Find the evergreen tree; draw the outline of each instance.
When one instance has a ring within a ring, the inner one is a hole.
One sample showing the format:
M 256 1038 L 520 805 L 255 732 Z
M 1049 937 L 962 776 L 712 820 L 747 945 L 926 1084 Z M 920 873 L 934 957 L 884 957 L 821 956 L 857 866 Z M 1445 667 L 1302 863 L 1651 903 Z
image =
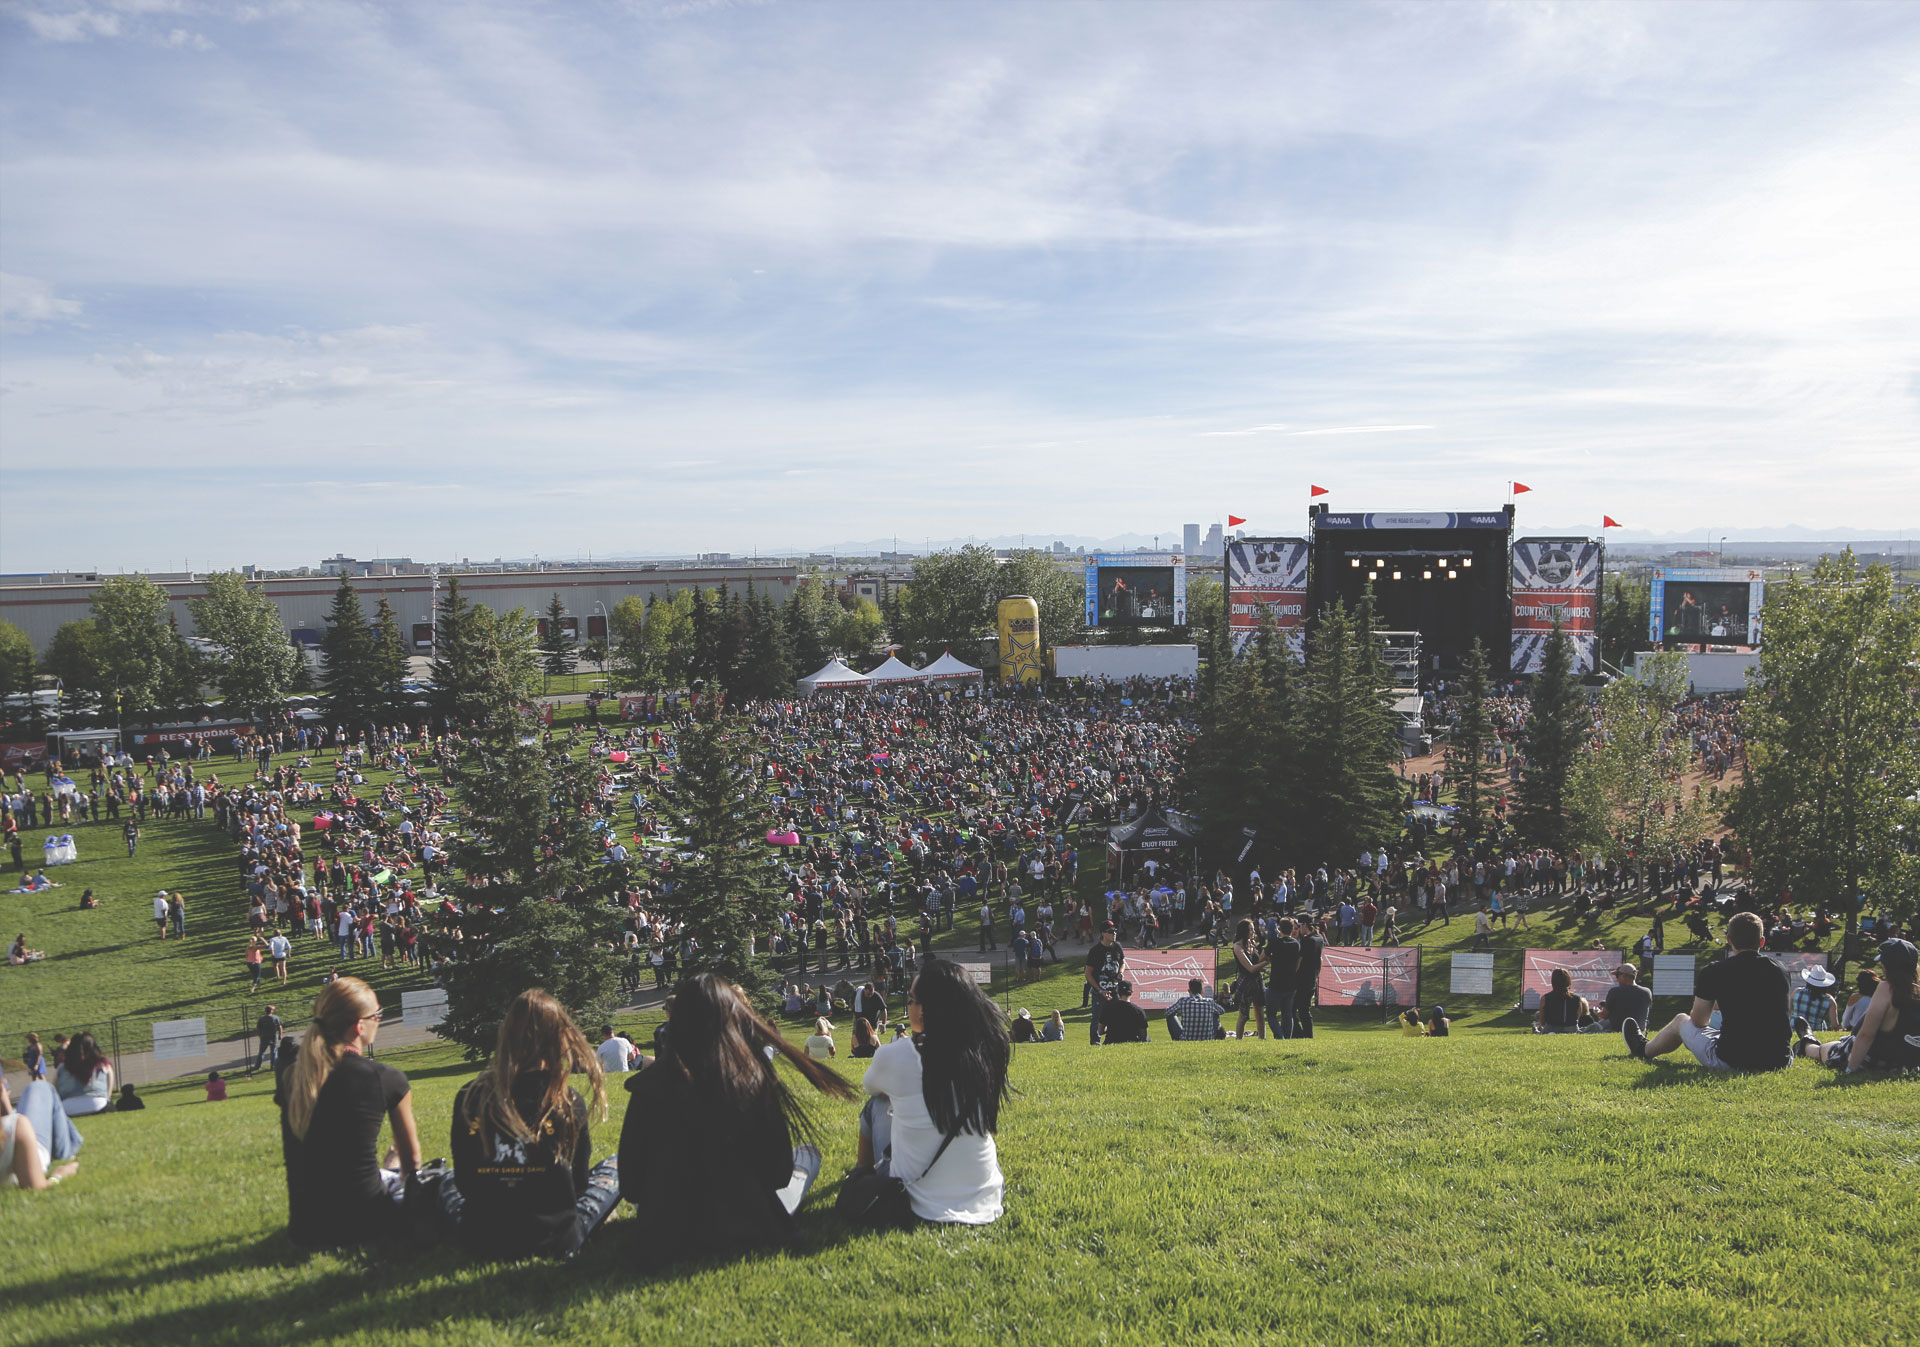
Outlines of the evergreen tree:
M 1364 638 L 1347 609 L 1339 602 L 1320 612 L 1309 640 L 1302 701 L 1301 778 L 1304 800 L 1299 816 L 1306 860 L 1351 864 L 1362 850 L 1377 847 L 1398 834 L 1402 784 L 1389 762 L 1397 755 L 1391 713 L 1377 675 L 1382 660 L 1369 632 Z
M 1446 775 L 1453 788 L 1463 830 L 1468 838 L 1478 838 L 1485 828 L 1489 777 L 1487 754 L 1494 737 L 1486 706 L 1491 693 L 1488 665 L 1484 648 L 1477 637 L 1472 643 L 1463 666 L 1459 690 L 1461 701 L 1458 723 L 1451 730 L 1446 753 Z
M 325 627 L 321 640 L 323 665 L 320 683 L 329 696 L 332 720 L 351 729 L 363 728 L 372 722 L 374 678 L 371 662 L 371 640 L 360 599 L 349 579 L 343 575 L 324 621 Z
M 810 580 L 796 587 L 783 612 L 789 644 L 799 675 L 812 674 L 832 659 L 831 624 L 836 608 L 822 586 Z
M 596 768 L 560 749 L 540 746 L 536 723 L 522 711 L 501 707 L 463 753 L 450 773 L 462 803 L 466 832 L 449 848 L 460 878 L 449 887 L 463 911 L 458 958 L 442 974 L 449 998 L 443 1032 L 462 1044 L 471 1059 L 492 1051 L 502 1017 L 513 998 L 530 986 L 545 987 L 583 1023 L 597 1022 L 613 1005 L 619 965 L 606 948 L 617 940 L 620 911 L 608 904 L 619 877 L 604 861 L 593 806 Z
M 787 640 L 787 629 L 782 608 L 763 593 L 754 593 L 749 596 L 750 640 L 743 689 L 748 697 L 779 697 L 791 694 L 795 675 Z
M 779 894 L 764 839 L 769 823 L 743 738 L 703 704 L 701 717 L 679 737 L 679 761 L 674 794 L 662 803 L 693 859 L 677 864 L 659 905 L 668 918 L 683 925 L 697 948 L 682 965 L 683 973 L 714 972 L 755 993 L 766 985 L 767 973 L 762 957 L 753 950 L 754 934 L 769 928 L 778 908 Z
M 1533 844 L 1563 851 L 1568 841 L 1567 792 L 1570 773 L 1591 731 L 1591 711 L 1581 683 L 1572 671 L 1573 646 L 1558 620 L 1545 649 L 1542 669 L 1535 675 L 1530 695 L 1527 721 L 1521 739 L 1522 762 L 1517 823 L 1524 839 Z
M 573 672 L 576 658 L 573 639 L 566 627 L 566 609 L 556 590 L 552 596 L 544 621 L 544 632 L 539 639 L 538 646 L 541 653 L 541 671 L 548 677 L 560 676 Z
M 484 710 L 478 703 L 478 693 L 484 681 L 484 655 L 481 644 L 479 611 L 461 593 L 458 576 L 452 576 L 436 614 L 434 650 L 431 673 L 435 689 L 436 708 L 443 716 L 462 723 Z
M 1268 783 L 1260 843 L 1263 853 L 1283 863 L 1299 855 L 1303 836 L 1301 812 L 1305 793 L 1301 776 L 1302 716 L 1299 679 L 1293 653 L 1270 613 L 1263 613 L 1245 658 L 1258 674 L 1266 694 L 1267 718 L 1264 735 L 1256 744 L 1265 760 Z
M 412 717 L 411 698 L 402 687 L 411 677 L 410 657 L 397 615 L 383 593 L 377 602 L 374 622 L 368 634 L 368 667 L 369 707 L 375 718 L 388 723 L 399 723 Z
M 1215 866 L 1235 866 L 1251 829 L 1258 835 L 1259 854 L 1286 854 L 1274 832 L 1277 820 L 1273 796 L 1274 771 L 1288 768 L 1276 762 L 1269 743 L 1276 716 L 1272 697 L 1258 662 L 1249 659 L 1230 662 L 1218 675 L 1214 691 L 1202 704 L 1199 730 L 1188 753 L 1185 787 L 1200 827 L 1205 852 Z

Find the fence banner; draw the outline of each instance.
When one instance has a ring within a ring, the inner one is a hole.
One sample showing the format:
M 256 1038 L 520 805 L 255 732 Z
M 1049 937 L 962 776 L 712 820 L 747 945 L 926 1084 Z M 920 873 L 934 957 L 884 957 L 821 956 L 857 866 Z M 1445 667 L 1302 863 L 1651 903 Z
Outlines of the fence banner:
M 1529 950 L 1524 951 L 1523 982 L 1523 1007 L 1528 1010 L 1537 1009 L 1541 995 L 1551 989 L 1551 971 L 1556 968 L 1566 968 L 1571 976 L 1571 992 L 1596 1003 L 1604 1000 L 1606 993 L 1614 985 L 1613 970 L 1630 959 L 1625 952 L 1598 950 Z
M 1350 947 L 1328 947 L 1323 951 L 1322 965 L 1317 987 L 1319 1004 L 1324 1007 L 1410 1007 L 1419 1005 L 1419 947 L 1361 949 Z
M 208 1052 L 205 1018 L 152 1022 L 153 1059 L 157 1061 L 190 1058 L 204 1058 Z
M 1208 949 L 1127 950 L 1127 977 L 1134 987 L 1132 1002 L 1144 1009 L 1167 1007 L 1188 994 L 1188 981 L 1196 977 L 1211 985 L 1215 978 L 1216 952 Z
M 402 992 L 402 1023 L 407 1027 L 433 1028 L 444 1020 L 447 1008 L 447 993 L 442 987 L 422 990 Z
M 1653 960 L 1651 991 L 1655 996 L 1692 997 L 1696 974 L 1696 960 L 1693 955 L 1677 954 L 1656 954 Z
M 1493 989 L 1495 956 L 1491 953 L 1460 952 L 1452 955 L 1449 993 L 1453 995 L 1492 995 Z

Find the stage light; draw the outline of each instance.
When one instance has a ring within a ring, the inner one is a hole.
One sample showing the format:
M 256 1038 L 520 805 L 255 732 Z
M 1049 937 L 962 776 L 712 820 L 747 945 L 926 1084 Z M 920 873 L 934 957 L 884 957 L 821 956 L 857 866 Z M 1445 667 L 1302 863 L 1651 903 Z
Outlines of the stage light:
M 1361 564 L 1359 558 L 1353 558 L 1350 563 L 1353 568 L 1359 568 Z
M 1374 564 L 1375 568 L 1383 568 L 1385 564 L 1383 559 L 1376 559 Z
M 1449 579 L 1457 578 L 1458 573 L 1454 570 L 1449 570 L 1447 574 Z
M 1462 566 L 1470 568 L 1473 563 L 1471 557 L 1465 557 L 1462 562 Z
M 1438 563 L 1441 568 L 1447 568 L 1450 564 L 1448 560 L 1444 558 L 1441 558 Z
M 1433 577 L 1433 572 L 1430 570 L 1423 570 L 1422 578 L 1426 580 L 1431 580 Z
M 1378 576 L 1376 571 L 1368 571 L 1368 577 L 1369 581 L 1377 580 Z
M 1392 578 L 1397 581 L 1402 578 L 1402 573 L 1398 570 L 1392 571 Z

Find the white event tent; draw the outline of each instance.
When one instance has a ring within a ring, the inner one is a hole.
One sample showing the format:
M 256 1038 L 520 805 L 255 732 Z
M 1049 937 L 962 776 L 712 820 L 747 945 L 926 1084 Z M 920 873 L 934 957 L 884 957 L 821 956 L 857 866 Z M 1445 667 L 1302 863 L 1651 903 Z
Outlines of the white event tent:
M 979 679 L 984 677 L 981 669 L 966 664 L 955 657 L 948 651 L 922 671 L 919 676 L 926 679 L 971 678 Z
M 921 671 L 914 669 L 900 660 L 897 655 L 890 654 L 888 658 L 883 664 L 868 672 L 866 678 L 871 683 L 889 683 L 920 680 L 925 676 Z
M 869 685 L 869 679 L 836 658 L 814 673 L 797 680 L 797 685 L 803 694 L 809 695 L 822 688 L 848 688 L 856 686 L 864 687 Z

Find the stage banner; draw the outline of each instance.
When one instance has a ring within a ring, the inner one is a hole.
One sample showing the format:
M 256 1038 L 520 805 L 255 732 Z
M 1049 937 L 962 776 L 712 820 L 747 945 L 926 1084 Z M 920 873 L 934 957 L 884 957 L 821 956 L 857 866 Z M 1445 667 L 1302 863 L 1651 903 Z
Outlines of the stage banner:
M 1463 953 L 1452 954 L 1449 994 L 1454 995 L 1492 995 L 1495 957 L 1492 953 Z
M 1133 1003 L 1145 1009 L 1165 1008 L 1187 995 L 1189 979 L 1200 978 L 1211 987 L 1215 983 L 1216 953 L 1211 949 L 1159 950 L 1130 949 L 1126 952 L 1127 978 L 1133 985 Z
M 1653 960 L 1651 991 L 1655 996 L 1692 997 L 1696 974 L 1696 960 L 1694 956 L 1681 954 L 1656 954 Z
M 1600 542 L 1589 539 L 1526 539 L 1515 542 L 1512 551 L 1512 627 L 1510 668 L 1513 673 L 1538 673 L 1544 664 L 1546 647 L 1557 618 L 1572 644 L 1575 674 L 1594 673 L 1598 666 L 1598 618 L 1602 553 Z
M 1365 949 L 1349 947 L 1329 947 L 1324 950 L 1317 990 L 1321 1007 L 1410 1007 L 1419 1005 L 1419 947 Z
M 1566 968 L 1571 976 L 1571 992 L 1595 1003 L 1601 1002 L 1613 985 L 1612 970 L 1631 960 L 1625 952 L 1598 950 L 1529 950 L 1524 951 L 1522 1003 L 1526 1011 L 1537 1009 L 1541 995 L 1551 989 L 1551 971 L 1556 968 Z
M 1304 657 L 1304 629 L 1310 544 L 1301 538 L 1233 539 L 1226 548 L 1228 623 L 1234 655 L 1243 654 L 1255 638 L 1264 615 L 1270 614 L 1279 633 L 1296 660 Z

